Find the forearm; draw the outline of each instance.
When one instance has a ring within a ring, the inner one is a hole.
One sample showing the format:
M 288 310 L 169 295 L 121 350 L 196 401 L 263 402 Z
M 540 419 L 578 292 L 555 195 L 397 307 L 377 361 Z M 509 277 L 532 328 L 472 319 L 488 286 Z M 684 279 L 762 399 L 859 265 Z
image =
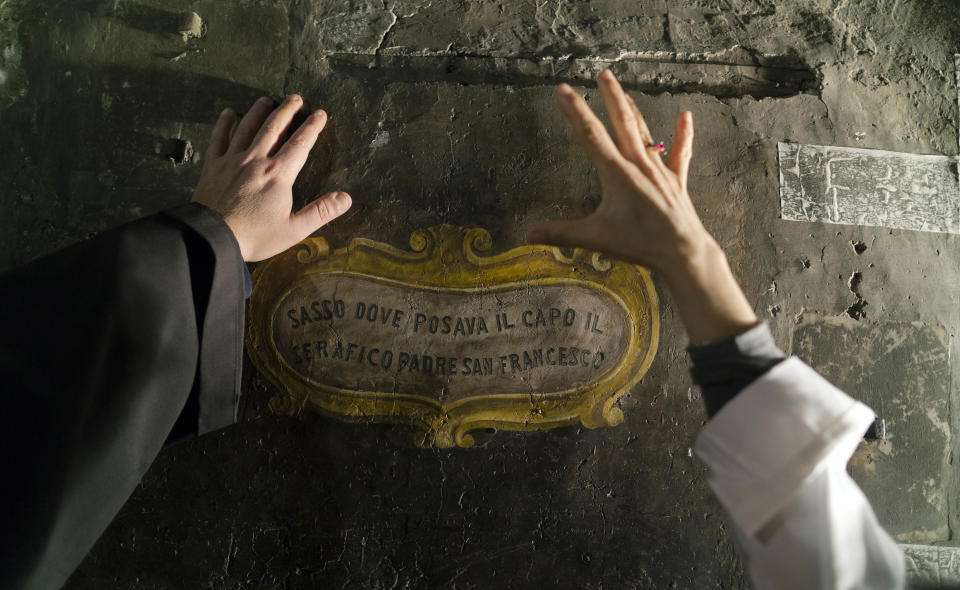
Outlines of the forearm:
M 701 389 L 708 416 L 712 417 L 731 399 L 756 379 L 786 357 L 776 345 L 766 324 L 760 323 L 735 279 L 723 251 L 703 229 L 700 235 L 677 249 L 678 261 L 668 266 L 665 276 L 691 341 L 688 351 L 692 362 L 691 371 L 694 381 Z
M 902 553 L 877 521 L 868 501 L 844 469 L 873 416 L 872 411 L 829 383 L 795 356 L 777 364 L 745 388 L 706 424 L 693 448 L 709 469 L 708 484 L 729 514 L 740 541 L 739 550 L 756 588 L 901 588 L 904 576 Z
M 676 266 L 678 272 L 669 282 L 692 343 L 688 349 L 694 382 L 700 386 L 710 421 L 696 443 L 697 453 L 710 469 L 710 485 L 730 515 L 744 565 L 757 588 L 807 588 L 825 584 L 834 587 L 868 587 L 901 588 L 904 583 L 903 558 L 897 546 L 879 524 L 866 498 L 845 471 L 845 466 L 871 416 L 868 408 L 836 389 L 796 358 L 787 360 L 774 341 L 766 323 L 758 323 L 718 246 L 699 257 L 687 257 L 695 263 Z
M 719 245 L 707 234 L 682 255 L 678 263 L 671 265 L 662 273 L 672 294 L 691 343 L 695 345 L 707 342 L 722 340 L 741 333 L 758 323 L 757 317 L 742 291 L 730 268 L 726 257 Z
M 17 485 L 5 486 L 0 546 L 12 548 L 0 556 L 0 587 L 59 588 L 129 496 L 179 419 L 187 434 L 202 432 L 234 422 L 242 344 L 242 306 L 239 250 L 229 230 L 215 214 L 198 205 L 187 205 L 104 233 L 0 277 L 0 317 L 5 328 L 0 338 L 0 375 L 8 386 L 5 411 L 0 417 L 0 459 Z M 42 311 L 56 307 L 73 321 L 60 322 Z M 33 427 L 36 416 L 43 416 L 44 429 Z M 46 370 L 50 358 L 56 358 L 57 371 Z M 193 391 L 194 405 L 184 408 Z

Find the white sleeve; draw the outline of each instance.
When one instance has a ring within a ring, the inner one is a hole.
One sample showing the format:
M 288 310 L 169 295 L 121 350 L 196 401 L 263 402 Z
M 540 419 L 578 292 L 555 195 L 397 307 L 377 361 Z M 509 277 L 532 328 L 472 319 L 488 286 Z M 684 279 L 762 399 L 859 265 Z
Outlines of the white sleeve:
M 711 470 L 707 481 L 732 520 L 745 567 L 757 589 L 898 589 L 906 586 L 904 558 L 900 549 L 879 524 L 867 499 L 846 471 L 846 464 L 875 415 L 870 408 L 846 395 L 797 358 L 793 356 L 773 367 L 732 399 L 709 422 L 695 443 L 696 453 Z

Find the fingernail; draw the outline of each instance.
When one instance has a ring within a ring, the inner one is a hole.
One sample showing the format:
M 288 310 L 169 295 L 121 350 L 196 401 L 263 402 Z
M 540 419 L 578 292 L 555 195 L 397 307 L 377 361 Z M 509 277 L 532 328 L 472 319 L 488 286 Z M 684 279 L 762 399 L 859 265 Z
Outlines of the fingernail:
M 600 73 L 599 78 L 603 79 L 608 81 L 613 79 L 614 77 L 612 73 L 609 69 L 605 69 Z
M 263 104 L 272 104 L 272 102 L 273 102 L 271 98 L 266 96 L 264 96 L 257 100 L 259 102 Z
M 232 113 L 232 109 L 228 107 L 227 107 L 220 113 L 220 117 L 225 117 L 231 114 Z
M 314 112 L 314 116 L 319 119 L 327 118 L 328 116 L 326 112 L 322 110 L 318 110 Z
M 352 204 L 352 200 L 350 196 L 346 193 L 342 192 L 336 192 L 332 198 L 338 210 L 342 212 L 347 210 Z
M 302 101 L 302 98 L 297 94 L 292 94 L 288 96 L 288 100 L 292 102 L 297 102 Z

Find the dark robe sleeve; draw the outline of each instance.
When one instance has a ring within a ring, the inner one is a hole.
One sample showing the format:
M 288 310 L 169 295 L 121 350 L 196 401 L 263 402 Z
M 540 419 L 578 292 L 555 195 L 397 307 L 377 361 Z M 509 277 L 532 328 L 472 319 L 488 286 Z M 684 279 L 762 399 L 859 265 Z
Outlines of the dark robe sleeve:
M 220 216 L 202 205 L 190 204 L 128 224 L 0 276 L 0 459 L 4 460 L 0 532 L 0 588 L 58 589 L 68 578 L 123 505 L 177 425 L 179 437 L 200 434 L 234 423 L 239 396 L 244 296 L 243 263 L 236 240 Z

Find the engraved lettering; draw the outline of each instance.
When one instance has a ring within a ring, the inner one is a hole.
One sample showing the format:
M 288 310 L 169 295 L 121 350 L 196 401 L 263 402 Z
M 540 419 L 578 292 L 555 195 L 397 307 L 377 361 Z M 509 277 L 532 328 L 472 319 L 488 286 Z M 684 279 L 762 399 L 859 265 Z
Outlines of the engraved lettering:
M 527 424 L 538 428 L 580 420 L 592 429 L 613 420 L 597 405 L 618 399 L 648 363 L 656 347 L 657 305 L 649 278 L 642 269 L 578 252 L 571 259 L 535 245 L 489 257 L 477 247 L 489 243 L 481 230 L 440 227 L 416 233 L 410 255 L 366 239 L 336 250 L 313 237 L 294 250 L 258 265 L 253 275 L 259 291 L 251 301 L 246 346 L 252 360 L 277 387 L 281 403 L 270 402 L 273 411 L 298 412 L 308 407 L 360 419 L 412 420 L 433 433 L 427 443 L 445 446 L 470 443 L 463 433 L 486 420 L 507 425 Z M 541 413 L 529 413 L 530 394 L 548 396 Z

